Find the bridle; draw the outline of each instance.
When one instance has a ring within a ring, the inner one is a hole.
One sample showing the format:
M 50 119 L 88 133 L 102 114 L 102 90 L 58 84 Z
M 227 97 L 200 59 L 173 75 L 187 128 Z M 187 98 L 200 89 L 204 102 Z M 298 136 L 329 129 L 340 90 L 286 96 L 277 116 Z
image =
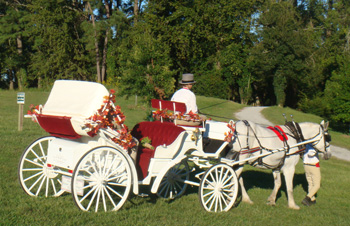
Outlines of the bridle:
M 324 152 L 327 153 L 327 150 L 330 146 L 331 136 L 328 131 L 328 129 L 326 129 L 322 126 L 324 125 L 320 125 L 319 133 L 312 138 L 309 139 L 317 138 L 316 137 L 318 136 L 323 136 L 324 140 L 323 138 L 324 144 L 324 150 L 325 148 Z M 320 151 L 320 150 L 316 148 L 316 146 L 320 141 L 321 143 L 322 137 L 320 139 L 312 143 L 312 146 L 316 149 L 318 150 L 316 151 Z

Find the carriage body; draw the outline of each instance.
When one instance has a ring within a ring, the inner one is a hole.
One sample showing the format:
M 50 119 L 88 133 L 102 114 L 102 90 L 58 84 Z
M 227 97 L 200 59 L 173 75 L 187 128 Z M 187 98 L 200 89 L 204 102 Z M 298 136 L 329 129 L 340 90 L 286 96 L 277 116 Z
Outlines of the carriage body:
M 139 195 L 139 185 L 148 185 L 152 183 L 151 192 L 156 193 L 161 197 L 170 199 L 178 197 L 183 194 L 187 184 L 200 186 L 200 182 L 189 181 L 190 168 L 187 162 L 192 162 L 201 169 L 206 169 L 212 166 L 208 159 L 220 159 L 227 144 L 224 140 L 225 136 L 223 131 L 229 131 L 225 123 L 210 121 L 193 126 L 185 124 L 181 125 L 181 120 L 170 122 L 163 121 L 141 122 L 134 127 L 131 134 L 138 145 L 134 148 L 126 148 L 114 140 L 122 137 L 119 130 L 101 127 L 96 134 L 91 135 L 91 129 L 86 125 L 98 109 L 102 108 L 109 93 L 103 85 L 91 82 L 59 80 L 55 82 L 48 99 L 44 106 L 36 114 L 30 115 L 50 136 L 40 138 L 27 147 L 21 158 L 18 171 L 21 185 L 25 192 L 32 196 L 59 196 L 66 192 L 71 192 L 74 200 L 79 208 L 86 211 L 91 210 L 117 210 L 123 205 L 131 191 L 135 194 Z M 166 106 L 168 110 L 182 113 L 186 112 L 185 104 L 167 101 L 152 100 L 153 107 L 160 108 Z M 155 150 L 144 148 L 139 142 L 145 137 L 151 137 Z M 138 149 L 137 156 L 132 157 L 128 154 Z M 208 144 L 204 141 L 208 139 L 215 142 Z M 174 183 L 174 178 L 182 184 Z

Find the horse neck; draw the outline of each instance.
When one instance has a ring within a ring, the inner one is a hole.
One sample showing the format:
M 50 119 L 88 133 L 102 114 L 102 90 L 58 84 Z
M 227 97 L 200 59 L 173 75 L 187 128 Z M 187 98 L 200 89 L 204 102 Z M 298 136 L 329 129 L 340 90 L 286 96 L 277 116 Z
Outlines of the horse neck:
M 302 122 L 304 123 L 299 123 L 301 130 L 303 134 L 305 140 L 308 140 L 313 138 L 319 134 L 320 130 L 320 125 L 316 123 L 306 122 Z

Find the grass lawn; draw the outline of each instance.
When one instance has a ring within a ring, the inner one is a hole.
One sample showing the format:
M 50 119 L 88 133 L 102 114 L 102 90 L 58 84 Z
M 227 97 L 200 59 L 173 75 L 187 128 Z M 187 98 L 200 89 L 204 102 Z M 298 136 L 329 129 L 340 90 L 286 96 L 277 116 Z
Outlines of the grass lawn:
M 350 219 L 349 213 L 350 209 L 350 166 L 349 162 L 333 159 L 326 161 L 321 159 L 322 185 L 318 194 L 317 205 L 310 207 L 301 206 L 299 211 L 288 209 L 284 184 L 278 196 L 276 207 L 268 206 L 265 203 L 273 187 L 273 178 L 270 170 L 264 171 L 247 166 L 243 174 L 248 194 L 255 203 L 251 205 L 244 203 L 238 202 L 236 207 L 225 213 L 208 213 L 202 208 L 199 201 L 196 187 L 189 188 L 183 197 L 170 202 L 160 199 L 153 195 L 144 198 L 131 196 L 122 209 L 116 212 L 98 213 L 83 212 L 76 207 L 70 193 L 56 198 L 37 198 L 26 195 L 18 182 L 17 169 L 22 152 L 33 140 L 48 134 L 29 119 L 24 120 L 23 131 L 19 132 L 17 128 L 18 108 L 16 101 L 16 91 L 0 91 L 0 173 L 0 225 L 158 225 L 297 225 L 349 225 Z M 205 113 L 221 116 L 225 118 L 212 118 L 222 121 L 227 121 L 227 118 L 233 118 L 233 113 L 245 106 L 228 101 L 212 98 L 198 97 L 199 108 Z M 127 100 L 123 98 L 117 98 L 117 104 L 121 106 L 127 118 L 126 122 L 129 128 L 146 118 L 150 110 L 147 106 L 134 106 L 134 100 Z M 306 193 L 307 185 L 301 161 L 297 165 L 294 181 L 294 197 L 299 205 Z M 30 104 L 44 104 L 48 96 L 48 92 L 27 91 L 26 96 L 25 112 Z M 148 186 L 141 188 L 147 192 Z M 295 116 L 296 122 L 300 120 Z

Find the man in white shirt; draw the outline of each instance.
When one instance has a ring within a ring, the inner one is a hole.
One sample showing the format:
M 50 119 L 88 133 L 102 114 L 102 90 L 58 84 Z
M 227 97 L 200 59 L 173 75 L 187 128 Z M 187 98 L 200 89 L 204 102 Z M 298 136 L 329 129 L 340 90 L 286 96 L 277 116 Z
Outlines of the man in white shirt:
M 307 144 L 303 158 L 304 166 L 305 173 L 308 184 L 308 193 L 307 195 L 302 202 L 303 205 L 309 206 L 315 204 L 316 204 L 316 200 L 315 195 L 319 189 L 320 188 L 321 180 L 321 174 L 319 160 L 317 151 L 309 144 Z
M 183 74 L 182 76 L 182 80 L 179 82 L 182 86 L 182 88 L 176 91 L 173 96 L 172 95 L 171 101 L 181 102 L 186 104 L 187 112 L 185 113 L 189 113 L 191 110 L 192 112 L 193 113 L 198 113 L 198 110 L 196 102 L 196 98 L 195 94 L 191 91 L 192 87 L 196 82 L 195 80 L 194 82 L 194 75 L 192 74 Z

